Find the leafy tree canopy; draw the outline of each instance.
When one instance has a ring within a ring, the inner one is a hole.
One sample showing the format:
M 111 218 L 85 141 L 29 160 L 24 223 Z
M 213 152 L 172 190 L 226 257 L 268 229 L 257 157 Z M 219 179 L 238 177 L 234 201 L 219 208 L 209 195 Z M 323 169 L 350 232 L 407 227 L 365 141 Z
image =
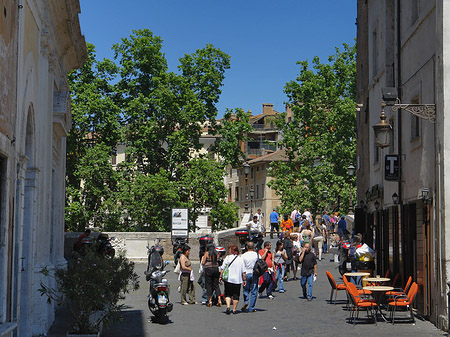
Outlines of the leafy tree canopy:
M 291 211 L 294 206 L 302 208 L 309 207 L 316 211 L 326 208 L 344 212 L 348 210 L 350 193 L 354 197 L 356 191 L 355 178 L 348 178 L 347 167 L 351 164 L 355 164 L 356 140 L 355 134 L 356 112 L 355 90 L 356 76 L 356 47 L 344 44 L 342 50 L 336 48 L 336 53 L 328 58 L 328 63 L 321 63 L 318 57 L 314 58 L 311 65 L 306 61 L 299 61 L 300 72 L 296 79 L 287 83 L 285 89 L 293 115 L 291 122 L 285 122 L 285 114 L 281 115 L 277 123 L 283 134 L 282 144 L 286 149 L 289 161 L 272 164 L 271 173 L 275 179 L 269 185 L 281 196 L 283 212 Z M 325 189 L 328 193 L 328 197 L 325 201 L 322 196 Z

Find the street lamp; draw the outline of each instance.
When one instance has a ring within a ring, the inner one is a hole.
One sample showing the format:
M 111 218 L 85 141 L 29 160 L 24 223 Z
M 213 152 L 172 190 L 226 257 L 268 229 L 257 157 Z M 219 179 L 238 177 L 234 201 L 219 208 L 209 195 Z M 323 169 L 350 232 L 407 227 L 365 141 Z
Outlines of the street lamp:
M 251 185 L 250 190 L 250 205 L 251 210 L 250 212 L 252 216 L 253 214 L 253 208 L 252 210 L 254 195 L 254 187 L 255 186 Z
M 398 204 L 399 202 L 399 197 L 397 193 L 395 191 L 392 196 L 392 201 L 393 199 L 394 204 Z
M 349 214 L 353 214 L 352 200 L 351 183 L 351 178 L 354 176 L 355 172 L 355 167 L 351 164 L 350 164 L 347 169 L 348 176 L 350 177 L 350 183 L 349 200 Z
M 324 190 L 323 193 L 323 198 L 326 199 L 327 199 L 328 195 L 328 191 L 326 190 Z
M 248 202 L 249 196 L 247 190 L 248 192 L 248 175 L 250 171 L 250 166 L 247 161 L 243 165 L 245 177 L 245 189 L 246 193 L 245 198 L 247 202 L 245 203 L 244 208 L 244 212 L 247 213 L 248 213 Z
M 386 121 L 386 116 L 384 111 L 384 107 L 387 105 L 383 102 L 381 106 L 382 106 L 382 108 L 380 118 L 380 122 L 377 124 L 373 126 L 374 131 L 375 135 L 375 140 L 378 147 L 383 148 L 388 147 L 391 143 L 390 139 L 392 131 L 392 125 Z

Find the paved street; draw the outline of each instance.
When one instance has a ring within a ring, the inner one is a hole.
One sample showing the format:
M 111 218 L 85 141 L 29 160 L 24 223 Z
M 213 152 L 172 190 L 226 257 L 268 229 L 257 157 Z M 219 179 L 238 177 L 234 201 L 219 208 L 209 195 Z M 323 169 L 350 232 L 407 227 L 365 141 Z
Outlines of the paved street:
M 259 312 L 253 313 L 243 313 L 227 316 L 224 307 L 220 308 L 216 307 L 209 308 L 203 305 L 180 306 L 180 296 L 177 292 L 178 281 L 173 273 L 168 273 L 168 279 L 171 285 L 171 299 L 175 302 L 174 309 L 170 315 L 170 324 L 162 325 L 151 322 L 151 315 L 147 307 L 147 296 L 148 286 L 143 277 L 141 279 L 141 287 L 138 291 L 130 293 L 125 300 L 127 307 L 124 313 L 125 319 L 104 332 L 103 336 L 107 337 L 190 336 L 246 336 L 251 330 L 252 334 L 270 336 L 405 336 L 441 336 L 445 335 L 442 331 L 438 330 L 429 322 L 416 319 L 416 325 L 404 324 L 394 325 L 380 321 L 378 325 L 361 323 L 355 327 L 346 321 L 348 315 L 343 304 L 331 305 L 327 303 L 330 293 L 330 286 L 325 274 L 325 270 L 330 270 L 334 276 L 338 278 L 337 264 L 331 262 L 331 255 L 325 255 L 326 259 L 320 262 L 318 269 L 319 276 L 314 285 L 314 301 L 308 302 L 300 297 L 301 293 L 299 281 L 290 281 L 285 283 L 286 293 L 282 294 L 275 293 L 275 300 L 258 299 L 256 306 Z M 143 275 L 146 265 L 140 264 L 135 267 L 139 275 Z M 201 289 L 196 283 L 196 293 L 197 301 L 201 302 Z M 338 295 L 338 299 L 344 300 L 345 294 L 341 291 Z M 51 336 L 62 336 L 61 332 L 55 331 Z M 168 268 L 172 271 L 172 264 Z

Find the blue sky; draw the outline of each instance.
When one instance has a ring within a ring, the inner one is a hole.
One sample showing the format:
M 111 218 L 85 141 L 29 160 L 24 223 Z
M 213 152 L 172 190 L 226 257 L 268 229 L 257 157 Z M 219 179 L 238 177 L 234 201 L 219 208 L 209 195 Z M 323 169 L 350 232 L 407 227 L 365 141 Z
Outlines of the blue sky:
M 263 103 L 273 103 L 276 111 L 284 111 L 284 102 L 288 99 L 283 91 L 285 83 L 296 78 L 298 71 L 297 60 L 310 60 L 317 55 L 324 61 L 334 53 L 334 48 L 345 43 L 353 44 L 356 36 L 356 0 L 280 0 L 276 1 L 256 0 L 189 0 L 81 0 L 81 29 L 87 41 L 94 44 L 99 58 L 113 58 L 111 46 L 122 38 L 130 35 L 131 30 L 147 28 L 164 39 L 164 50 L 171 71 L 176 71 L 178 59 L 186 53 L 191 53 L 209 43 L 222 50 L 231 56 L 231 68 L 227 71 L 220 100 L 218 104 L 219 116 L 223 114 L 226 108 L 242 107 L 245 111 L 251 109 L 255 115 L 261 113 Z

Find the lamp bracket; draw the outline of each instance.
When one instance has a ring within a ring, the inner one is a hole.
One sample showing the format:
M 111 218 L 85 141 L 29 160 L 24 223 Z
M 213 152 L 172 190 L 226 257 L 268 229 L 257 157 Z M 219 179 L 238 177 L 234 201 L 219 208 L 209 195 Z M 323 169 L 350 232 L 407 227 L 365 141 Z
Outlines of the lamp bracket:
M 402 109 L 420 118 L 428 120 L 433 123 L 435 123 L 436 117 L 436 111 L 435 104 L 395 104 L 391 106 L 392 110 L 393 111 L 397 111 L 398 109 Z

